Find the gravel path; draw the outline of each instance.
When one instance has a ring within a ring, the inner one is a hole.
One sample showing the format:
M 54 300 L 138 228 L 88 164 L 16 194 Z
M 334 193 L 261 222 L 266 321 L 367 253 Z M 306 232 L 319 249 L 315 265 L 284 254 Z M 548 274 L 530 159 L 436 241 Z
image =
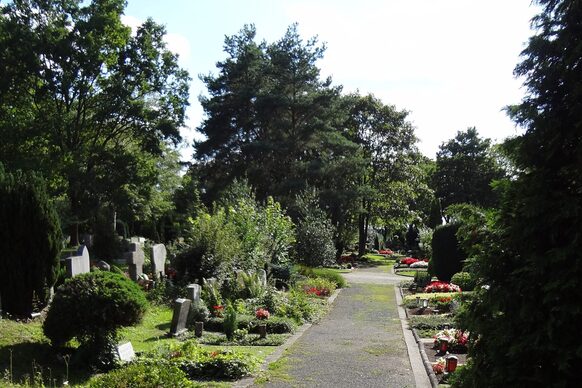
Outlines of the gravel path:
M 287 351 L 271 370 L 270 381 L 258 386 L 277 387 L 414 387 L 414 379 L 398 315 L 395 298 L 394 283 L 403 279 L 380 268 L 358 269 L 346 276 L 352 286 L 341 291 L 328 315 L 319 323 L 311 327 Z

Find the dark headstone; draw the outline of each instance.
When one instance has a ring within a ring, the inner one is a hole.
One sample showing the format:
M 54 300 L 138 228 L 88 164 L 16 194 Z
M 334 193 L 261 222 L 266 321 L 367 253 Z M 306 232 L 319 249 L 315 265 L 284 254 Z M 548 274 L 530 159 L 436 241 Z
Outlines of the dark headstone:
M 110 265 L 106 262 L 101 260 L 102 261 L 97 262 L 95 265 L 99 270 L 104 271 L 110 271 L 111 269 Z
M 170 331 L 170 335 L 177 336 L 187 331 L 186 327 L 191 301 L 187 299 L 180 298 L 175 300 L 173 314 Z

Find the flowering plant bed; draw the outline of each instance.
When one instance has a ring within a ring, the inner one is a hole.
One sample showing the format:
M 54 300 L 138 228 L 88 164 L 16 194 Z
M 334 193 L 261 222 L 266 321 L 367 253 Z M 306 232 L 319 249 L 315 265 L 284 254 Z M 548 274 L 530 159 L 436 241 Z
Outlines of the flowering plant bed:
M 385 249 L 383 250 L 379 250 L 378 253 L 384 255 L 391 255 L 395 253 L 391 250 L 389 249 Z
M 426 293 L 445 292 L 461 292 L 461 288 L 458 286 L 454 284 L 445 282 L 437 281 L 433 281 L 424 288 L 424 292 Z

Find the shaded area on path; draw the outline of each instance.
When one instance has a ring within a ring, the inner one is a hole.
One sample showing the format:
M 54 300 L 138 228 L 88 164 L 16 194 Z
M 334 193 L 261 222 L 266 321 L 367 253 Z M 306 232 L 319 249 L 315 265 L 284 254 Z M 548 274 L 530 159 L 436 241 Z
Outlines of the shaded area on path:
M 284 357 L 270 367 L 270 381 L 257 386 L 276 387 L 414 387 L 414 380 L 397 310 L 393 283 L 403 279 L 390 274 L 385 268 L 370 268 L 345 275 L 352 285 L 340 293 L 330 312 L 321 322 L 307 330 L 299 340 L 289 348 Z

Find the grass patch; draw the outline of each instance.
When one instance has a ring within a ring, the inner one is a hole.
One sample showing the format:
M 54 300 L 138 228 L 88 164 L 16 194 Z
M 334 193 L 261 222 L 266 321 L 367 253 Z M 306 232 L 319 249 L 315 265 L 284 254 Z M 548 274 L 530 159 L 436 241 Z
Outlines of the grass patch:
M 255 384 L 259 385 L 263 385 L 274 380 L 286 382 L 292 382 L 293 380 L 289 373 L 290 369 L 289 360 L 287 357 L 283 357 L 278 360 L 274 362 L 269 364 L 266 371 L 260 374 L 255 380 Z
M 170 327 L 173 312 L 171 308 L 166 306 L 150 306 L 146 312 L 142 321 L 139 325 L 133 327 L 129 327 L 119 330 L 120 342 L 131 342 L 133 347 L 136 352 L 143 352 L 150 351 L 164 343 L 178 342 L 175 338 L 167 337 Z
M 409 270 L 405 271 L 397 271 L 396 274 L 402 276 L 410 277 L 414 277 L 416 275 L 417 271 Z

